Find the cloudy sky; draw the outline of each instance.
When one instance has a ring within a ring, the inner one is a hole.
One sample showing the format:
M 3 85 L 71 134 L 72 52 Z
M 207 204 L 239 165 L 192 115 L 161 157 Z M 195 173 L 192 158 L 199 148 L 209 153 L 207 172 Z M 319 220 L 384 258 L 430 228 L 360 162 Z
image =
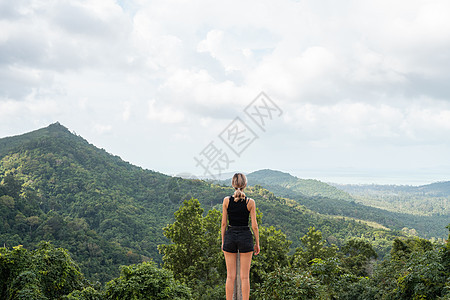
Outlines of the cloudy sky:
M 129 0 L 0 0 L 0 137 L 16 135 L 47 126 L 57 121 L 96 145 L 136 165 L 168 174 L 192 173 L 198 175 L 220 168 L 222 172 L 251 171 L 268 168 L 289 172 L 299 177 L 350 183 L 387 183 L 418 184 L 450 179 L 450 0 L 347 1 L 264 1 L 163 0 L 159 1 Z M 267 97 L 257 98 L 263 91 Z

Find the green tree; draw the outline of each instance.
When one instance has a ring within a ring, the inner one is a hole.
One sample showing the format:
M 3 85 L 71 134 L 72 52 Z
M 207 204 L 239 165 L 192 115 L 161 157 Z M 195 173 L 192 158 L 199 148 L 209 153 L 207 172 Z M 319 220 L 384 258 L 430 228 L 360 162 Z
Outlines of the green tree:
M 90 286 L 85 288 L 81 290 L 75 290 L 65 297 L 62 299 L 73 300 L 104 300 L 105 298 L 104 292 L 99 291 Z
M 38 249 L 33 251 L 29 251 L 20 246 L 14 247 L 12 251 L 5 248 L 0 248 L 0 273 L 1 285 L 0 298 L 5 300 L 12 299 L 58 299 L 70 293 L 75 289 L 83 288 L 84 283 L 84 278 L 77 265 L 71 258 L 67 250 L 60 248 L 56 248 L 48 243 L 41 243 Z
M 192 198 L 189 200 L 185 200 L 179 210 L 175 212 L 175 223 L 167 225 L 164 229 L 164 235 L 173 243 L 166 245 L 159 245 L 158 248 L 163 256 L 164 268 L 173 272 L 175 278 L 194 287 L 193 290 L 194 297 L 199 299 L 206 294 L 216 294 L 218 290 L 222 290 L 223 283 L 225 276 L 226 270 L 223 257 L 221 250 L 220 227 L 221 213 L 216 210 L 212 210 L 204 217 L 202 216 L 203 210 L 198 200 Z
M 288 267 L 277 267 L 269 273 L 264 275 L 264 279 L 255 290 L 255 300 L 274 300 L 297 299 L 325 299 L 324 287 L 320 285 L 319 281 L 310 274 L 304 271 L 298 272 Z
M 44 294 L 51 299 L 55 299 L 68 294 L 73 290 L 82 286 L 83 284 L 84 277 L 76 263 L 72 259 L 67 250 L 60 248 L 56 248 L 49 243 L 44 242 L 40 244 L 39 248 L 34 253 L 33 258 L 35 267 L 38 273 L 42 274 L 40 280 L 42 288 Z
M 404 239 L 398 238 L 394 239 L 393 246 L 391 252 L 392 258 L 400 260 L 407 260 L 413 252 L 423 252 L 432 250 L 433 246 L 431 242 L 427 240 L 416 237 L 412 238 Z
M 342 267 L 341 269 L 340 263 L 337 257 L 327 258 L 323 259 L 319 258 L 315 258 L 311 261 L 311 265 L 310 267 L 312 275 L 319 280 L 322 284 L 328 286 L 331 290 L 334 284 L 336 283 L 339 277 L 343 272 Z
M 140 264 L 127 266 L 122 267 L 120 277 L 112 280 L 106 284 L 105 299 L 118 300 L 126 299 L 129 300 L 148 300 L 152 299 L 165 300 L 174 300 L 191 299 L 191 293 L 189 288 L 174 279 L 172 272 L 166 269 L 160 269 L 156 267 L 155 263 L 151 262 L 145 262 Z
M 309 227 L 308 233 L 300 239 L 302 243 L 302 247 L 297 248 L 293 256 L 292 255 L 293 266 L 298 267 L 307 267 L 312 264 L 313 259 L 318 258 L 323 259 L 330 258 L 336 256 L 337 251 L 337 247 L 333 245 L 331 246 L 326 246 L 324 241 L 320 230 L 316 230 L 315 227 Z
M 10 196 L 15 199 L 18 199 L 22 188 L 22 182 L 18 179 L 11 173 L 9 173 L 4 177 L 3 182 L 2 193 L 3 193 Z
M 226 267 L 225 262 L 221 248 L 221 242 L 222 244 L 220 229 L 221 231 L 221 223 L 222 215 L 220 211 L 214 209 L 209 211 L 207 215 L 203 219 L 203 223 L 205 230 L 204 240 L 205 242 L 205 246 L 203 258 L 203 266 L 204 268 L 203 273 L 206 277 L 198 282 L 199 285 L 204 284 L 205 288 L 202 292 L 202 294 L 210 294 L 209 298 L 204 295 L 204 299 L 220 299 L 220 297 L 216 294 L 224 295 L 225 292 L 223 284 L 226 277 Z
M 446 295 L 442 298 L 449 299 L 450 299 L 450 224 L 446 227 L 449 231 L 449 233 L 448 238 L 446 243 L 442 249 L 442 256 L 441 254 L 442 265 L 444 266 L 444 270 L 446 270 L 446 274 L 445 275 L 447 278 L 447 282 L 445 287 L 446 293 Z
M 445 272 L 444 266 L 442 265 L 437 249 L 424 252 L 414 252 L 404 266 L 402 274 L 397 279 L 397 284 L 396 293 L 397 299 L 435 299 L 440 296 L 444 296 L 444 290 L 447 278 Z
M 15 203 L 14 198 L 8 195 L 3 195 L 1 196 L 0 197 L 0 209 L 3 206 L 9 209 L 14 209 Z
M 358 239 L 354 238 L 347 241 L 343 246 L 341 250 L 345 256 L 343 259 L 343 267 L 349 272 L 357 276 L 366 276 L 370 275 L 370 263 L 372 259 L 376 259 L 377 255 L 372 246 L 369 242 L 363 239 Z
M 411 238 L 407 239 L 397 239 L 393 242 L 393 246 L 390 257 L 388 257 L 376 267 L 370 280 L 364 280 L 366 284 L 356 283 L 350 288 L 352 296 L 365 294 L 367 298 L 356 297 L 351 299 L 364 299 L 368 298 L 375 299 L 437 299 L 440 297 L 445 297 L 446 291 L 446 284 L 448 284 L 448 270 L 445 266 L 443 246 L 431 244 L 429 241 L 417 238 Z
M 197 199 L 192 198 L 189 200 L 185 200 L 179 210 L 174 213 L 175 217 L 175 222 L 166 226 L 163 230 L 165 236 L 173 243 L 168 245 L 159 245 L 158 248 L 163 255 L 164 267 L 173 272 L 176 279 L 184 281 L 189 281 L 199 276 L 199 269 L 203 269 L 200 265 L 202 261 L 202 257 L 204 253 L 204 241 L 205 229 L 203 225 L 203 216 L 202 218 L 203 209 Z
M 272 226 L 268 227 L 260 226 L 259 229 L 261 251 L 259 255 L 253 257 L 250 273 L 252 286 L 258 283 L 262 283 L 266 274 L 273 272 L 279 267 L 283 267 L 289 264 L 288 256 L 289 248 L 291 241 L 287 239 L 286 235 L 281 231 Z

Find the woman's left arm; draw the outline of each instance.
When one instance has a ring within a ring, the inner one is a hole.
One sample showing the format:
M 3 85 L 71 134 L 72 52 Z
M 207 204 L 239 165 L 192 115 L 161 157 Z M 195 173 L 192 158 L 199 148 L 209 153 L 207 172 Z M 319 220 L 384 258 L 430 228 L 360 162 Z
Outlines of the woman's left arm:
M 250 199 L 250 208 L 251 224 L 253 232 L 255 239 L 254 255 L 258 255 L 260 251 L 259 238 L 259 231 L 256 216 L 256 205 L 254 200 L 252 199 Z

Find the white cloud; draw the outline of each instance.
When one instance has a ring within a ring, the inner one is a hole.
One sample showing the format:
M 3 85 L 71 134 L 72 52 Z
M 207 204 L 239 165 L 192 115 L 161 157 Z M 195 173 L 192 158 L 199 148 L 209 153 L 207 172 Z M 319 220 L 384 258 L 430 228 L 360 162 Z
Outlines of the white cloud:
M 45 124 L 49 124 L 57 121 L 57 116 L 60 116 L 64 109 L 55 99 L 44 99 L 34 100 L 31 95 L 26 99 L 21 101 L 7 100 L 0 101 L 0 135 L 1 137 L 19 134 L 34 130 L 41 127 Z
M 162 123 L 178 123 L 182 122 L 185 118 L 185 116 L 183 112 L 178 110 L 173 109 L 172 107 L 166 106 L 161 106 L 163 107 L 158 106 L 156 100 L 150 100 L 148 103 L 149 107 L 148 108 L 148 112 L 147 116 L 149 120 L 158 121 Z
M 207 35 L 205 39 L 200 42 L 197 49 L 200 52 L 208 52 L 214 58 L 220 61 L 226 72 L 240 70 L 245 67 L 246 61 L 249 55 L 246 56 L 244 53 L 244 49 L 233 48 L 234 45 L 232 40 L 225 38 L 225 33 L 220 30 L 211 30 Z M 246 49 L 248 54 L 248 49 Z
M 384 55 L 367 48 L 364 44 L 358 43 L 354 48 L 354 69 L 349 71 L 349 81 L 355 83 L 366 83 L 372 85 L 385 85 L 394 84 L 403 85 L 407 80 L 403 74 L 404 72 L 396 59 L 391 57 L 387 57 Z
M 305 142 L 327 140 L 329 145 L 342 143 L 375 145 L 373 144 L 398 145 L 437 144 L 447 144 L 447 138 L 450 127 L 450 104 L 443 102 L 434 102 L 434 106 L 424 105 L 423 101 L 418 101 L 405 108 L 394 104 L 390 105 L 386 103 L 380 104 L 372 104 L 361 102 L 343 102 L 325 106 L 309 104 L 298 105 L 294 110 L 287 110 L 285 118 L 287 122 L 292 123 L 300 130 Z
M 95 124 L 93 128 L 94 131 L 98 134 L 104 134 L 112 131 L 113 128 L 112 125 L 108 124 Z
M 294 56 L 275 55 L 263 60 L 249 77 L 248 81 L 250 85 L 261 86 L 261 89 L 268 90 L 269 93 L 273 93 L 291 101 L 298 101 L 299 98 L 305 101 L 328 101 L 335 96 L 335 91 L 342 75 L 342 66 L 334 54 L 324 47 L 314 46 L 308 48 Z M 330 100 L 335 102 L 335 99 Z
M 58 120 L 71 126 L 76 131 L 92 134 L 92 138 L 101 137 L 104 147 L 115 142 L 107 140 L 108 134 L 123 132 L 136 132 L 136 136 L 127 134 L 127 139 L 143 140 L 137 135 L 150 132 L 140 130 L 150 123 L 174 138 L 170 144 L 160 146 L 179 148 L 176 143 L 189 142 L 199 137 L 210 139 L 230 120 L 242 113 L 243 108 L 261 91 L 265 91 L 283 110 L 283 128 L 275 128 L 278 135 L 289 134 L 293 140 L 304 141 L 314 154 L 314 147 L 331 148 L 346 144 L 368 149 L 380 145 L 392 145 L 398 153 L 410 146 L 440 145 L 442 154 L 448 147 L 449 116 L 450 44 L 450 3 L 445 0 L 417 1 L 278 1 L 150 1 L 70 0 L 56 1 L 19 0 L 0 2 L 0 114 L 2 125 L 21 121 L 29 129 Z M 267 133 L 265 139 L 270 140 L 278 138 Z M 289 155 L 296 156 L 296 148 Z M 436 160 L 445 158 L 435 154 Z M 149 138 L 148 145 L 155 141 Z
M 124 121 L 128 121 L 130 117 L 131 113 L 131 106 L 130 102 L 127 101 L 123 103 L 123 107 L 124 107 L 123 111 L 122 118 Z

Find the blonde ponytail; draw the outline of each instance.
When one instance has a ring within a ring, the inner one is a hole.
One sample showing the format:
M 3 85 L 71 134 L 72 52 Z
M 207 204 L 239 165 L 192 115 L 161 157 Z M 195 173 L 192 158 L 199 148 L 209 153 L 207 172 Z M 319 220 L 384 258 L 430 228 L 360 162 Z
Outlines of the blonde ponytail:
M 232 179 L 232 185 L 235 189 L 234 195 L 233 196 L 235 199 L 235 201 L 241 200 L 245 198 L 246 197 L 244 192 L 243 191 L 247 184 L 247 180 L 244 174 L 240 173 L 235 173 Z

